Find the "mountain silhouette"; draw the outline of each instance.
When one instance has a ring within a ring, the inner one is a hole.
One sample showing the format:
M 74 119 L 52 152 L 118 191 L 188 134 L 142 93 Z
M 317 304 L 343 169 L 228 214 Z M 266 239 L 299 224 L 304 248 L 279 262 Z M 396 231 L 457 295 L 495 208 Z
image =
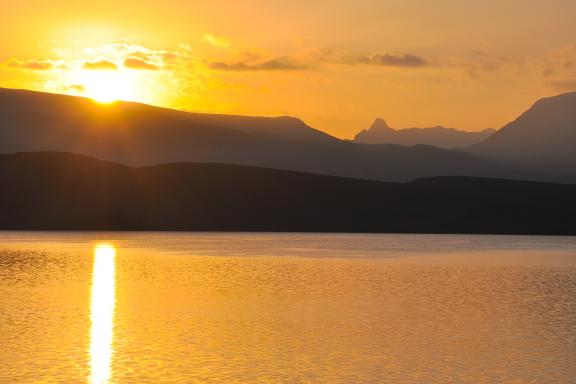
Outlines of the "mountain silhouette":
M 308 126 L 300 120 L 290 117 L 250 117 L 189 113 L 135 103 L 119 102 L 108 105 L 98 104 L 89 99 L 21 90 L 0 89 L 0 153 L 47 151 L 71 152 L 134 166 L 152 165 L 173 162 L 212 162 L 256 166 L 338 176 L 391 181 L 407 181 L 423 177 L 459 175 L 486 177 L 519 178 L 539 178 L 526 172 L 520 173 L 494 160 L 486 159 L 461 151 L 451 151 L 423 145 L 408 147 L 393 145 L 373 145 L 354 143 L 338 139 Z
M 536 102 L 528 111 L 484 141 L 471 147 L 469 152 L 510 163 L 521 164 L 532 169 L 536 169 L 550 173 L 566 172 L 576 176 L 576 92 L 572 92 L 553 97 L 542 99 Z
M 482 141 L 494 133 L 494 129 L 488 129 L 478 132 L 473 132 L 461 131 L 451 128 L 447 128 L 440 126 L 425 128 L 411 128 L 398 130 L 390 127 L 385 120 L 380 118 L 375 120 L 371 127 L 358 133 L 355 137 L 354 142 L 373 144 L 395 144 L 409 146 L 420 144 L 430 145 L 442 148 L 453 149 L 467 147 Z
M 41 152 L 0 155 L 0 212 L 0 230 L 193 230 L 216 231 L 301 231 L 346 232 L 548 234 L 576 234 L 573 218 L 576 217 L 576 185 L 457 177 L 428 178 L 402 184 L 343 178 L 244 166 L 217 164 L 179 163 L 137 168 L 66 153 Z

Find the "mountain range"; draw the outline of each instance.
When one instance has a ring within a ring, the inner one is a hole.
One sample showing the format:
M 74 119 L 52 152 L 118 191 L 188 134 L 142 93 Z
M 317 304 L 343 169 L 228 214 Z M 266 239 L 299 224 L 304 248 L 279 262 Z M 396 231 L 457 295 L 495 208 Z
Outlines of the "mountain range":
M 576 93 L 565 94 L 539 101 L 518 119 L 479 143 L 459 150 L 452 150 L 426 145 L 367 144 L 342 140 L 315 129 L 294 117 L 253 117 L 192 113 L 121 101 L 106 106 L 84 98 L 12 89 L 0 89 L 0 153 L 47 151 L 70 152 L 133 166 L 146 166 L 177 162 L 212 162 L 280 169 L 344 177 L 396 182 L 404 182 L 424 177 L 462 176 L 566 182 L 576 182 Z M 382 120 L 376 126 L 387 126 Z
M 215 231 L 282 231 L 444 233 L 539 234 L 576 234 L 574 223 L 576 185 L 459 177 L 428 178 L 402 184 L 344 178 L 245 166 L 207 163 L 178 163 L 144 167 L 133 167 L 72 154 L 47 152 L 0 155 L 0 212 L 0 230 L 192 230 Z
M 39 151 L 59 151 L 76 153 L 135 166 L 151 165 L 173 162 L 213 162 L 257 166 L 339 176 L 392 181 L 406 181 L 421 177 L 451 175 L 514 177 L 515 173 L 495 161 L 478 157 L 464 152 L 450 151 L 430 146 L 405 147 L 392 145 L 370 145 L 347 142 L 309 127 L 299 119 L 288 117 L 266 118 L 189 113 L 134 103 L 118 102 L 108 105 L 98 104 L 88 99 L 27 91 L 2 89 L 0 95 L 0 153 Z
M 430 145 L 442 148 L 453 149 L 465 148 L 482 141 L 492 135 L 496 131 L 493 129 L 487 129 L 477 132 L 462 131 L 451 128 L 447 128 L 440 126 L 425 128 L 411 128 L 398 130 L 390 127 L 384 119 L 379 118 L 367 129 L 360 132 L 355 136 L 354 141 L 359 143 L 374 144 L 394 144 L 407 146 L 411 146 L 421 144 Z

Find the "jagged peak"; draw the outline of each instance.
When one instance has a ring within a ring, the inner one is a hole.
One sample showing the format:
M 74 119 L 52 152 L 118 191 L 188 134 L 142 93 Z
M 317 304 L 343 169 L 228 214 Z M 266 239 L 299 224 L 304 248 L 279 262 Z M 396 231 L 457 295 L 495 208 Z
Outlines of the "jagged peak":
M 377 118 L 372 124 L 368 130 L 393 130 L 383 118 Z

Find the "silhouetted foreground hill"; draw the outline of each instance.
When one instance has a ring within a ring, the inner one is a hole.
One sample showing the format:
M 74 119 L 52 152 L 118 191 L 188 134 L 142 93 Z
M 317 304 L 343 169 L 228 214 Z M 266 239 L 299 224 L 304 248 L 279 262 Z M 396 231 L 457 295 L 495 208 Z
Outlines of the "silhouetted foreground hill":
M 392 128 L 382 119 L 376 119 L 373 124 L 369 128 L 358 133 L 355 137 L 354 142 L 373 144 L 395 144 L 408 146 L 420 144 L 431 145 L 443 148 L 453 149 L 467 147 L 480 142 L 487 138 L 496 131 L 492 129 L 487 129 L 477 132 L 468 132 L 440 126 L 425 128 L 420 128 L 396 129 Z
M 135 168 L 71 154 L 42 152 L 0 155 L 0 229 L 11 230 L 169 230 L 377 232 L 436 233 L 561 234 L 576 234 L 576 185 L 571 185 L 454 177 L 424 179 L 405 184 L 396 184 L 233 165 L 184 163 Z
M 136 166 L 160 164 L 172 162 L 211 162 L 257 166 L 348 177 L 390 181 L 407 181 L 422 177 L 452 175 L 512 178 L 538 178 L 526 172 L 518 172 L 491 160 L 483 159 L 465 152 L 451 151 L 423 145 L 408 148 L 394 145 L 369 145 L 343 141 L 309 127 L 300 120 L 289 117 L 265 118 L 188 113 L 140 104 L 120 102 L 109 105 L 100 105 L 91 100 L 75 97 L 19 90 L 0 89 L 0 153 L 47 151 L 71 152 Z

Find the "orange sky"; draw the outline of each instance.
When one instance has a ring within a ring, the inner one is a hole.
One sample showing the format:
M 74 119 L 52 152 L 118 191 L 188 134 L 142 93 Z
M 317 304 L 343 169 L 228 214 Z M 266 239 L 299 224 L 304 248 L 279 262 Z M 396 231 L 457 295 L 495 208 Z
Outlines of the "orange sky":
M 0 23 L 3 38 L 0 44 L 0 86 L 31 89 L 88 96 L 105 101 L 118 98 L 195 111 L 257 115 L 289 115 L 301 117 L 310 125 L 341 137 L 351 137 L 377 117 L 383 117 L 394 127 L 430 126 L 440 124 L 467 130 L 500 127 L 514 118 L 538 98 L 576 89 L 576 2 L 572 0 L 495 0 L 473 1 L 451 0 L 299 0 L 191 1 L 173 0 L 153 1 L 134 0 L 89 2 L 65 0 L 27 0 L 16 2 L 3 1 Z

